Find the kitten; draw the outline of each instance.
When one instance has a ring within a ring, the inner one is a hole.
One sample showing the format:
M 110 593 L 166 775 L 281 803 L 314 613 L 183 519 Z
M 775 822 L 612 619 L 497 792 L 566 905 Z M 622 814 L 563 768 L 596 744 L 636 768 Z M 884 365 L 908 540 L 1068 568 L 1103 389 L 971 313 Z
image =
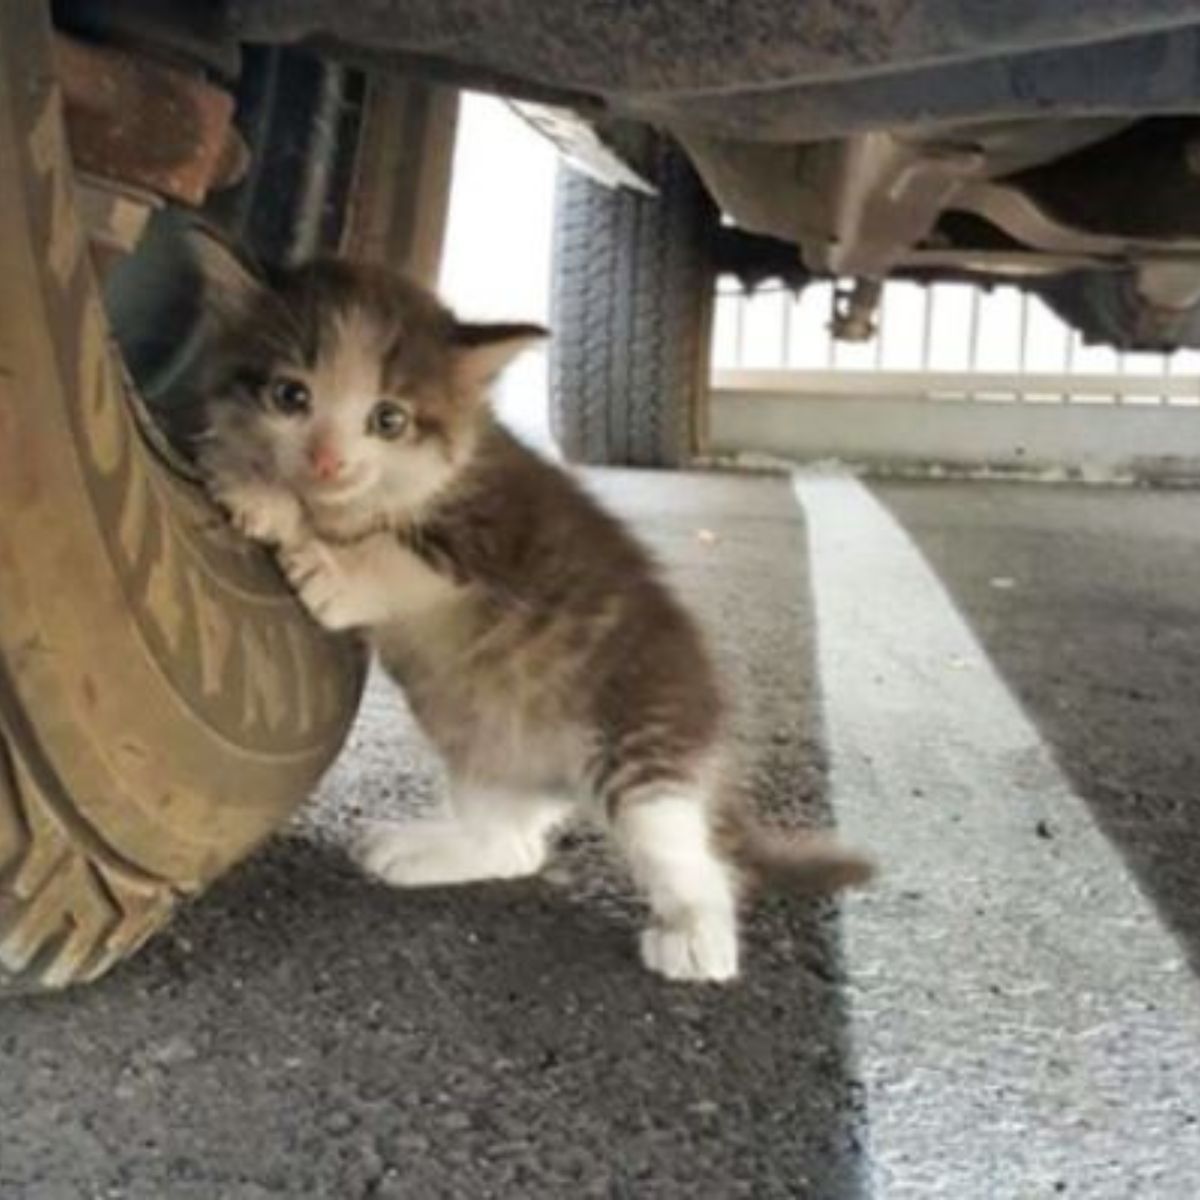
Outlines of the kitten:
M 653 917 L 640 942 L 645 965 L 674 980 L 731 980 L 738 972 L 737 904 L 753 885 L 772 877 L 803 891 L 829 890 L 867 878 L 867 863 L 818 837 L 765 831 L 731 782 L 724 704 L 703 638 L 638 544 L 563 471 L 527 450 L 491 418 L 486 395 L 489 383 L 516 354 L 545 335 L 534 325 L 466 325 L 420 287 L 380 269 L 324 260 L 261 281 L 214 241 L 198 247 L 220 331 L 212 347 L 205 390 L 208 430 L 199 455 L 215 496 L 247 536 L 275 547 L 282 568 L 315 619 L 330 630 L 361 630 L 407 695 L 416 717 L 446 761 L 453 791 L 446 818 L 378 826 L 363 840 L 360 857 L 367 870 L 394 886 L 417 887 L 532 875 L 545 863 L 551 833 L 580 810 L 606 823 L 648 899 Z

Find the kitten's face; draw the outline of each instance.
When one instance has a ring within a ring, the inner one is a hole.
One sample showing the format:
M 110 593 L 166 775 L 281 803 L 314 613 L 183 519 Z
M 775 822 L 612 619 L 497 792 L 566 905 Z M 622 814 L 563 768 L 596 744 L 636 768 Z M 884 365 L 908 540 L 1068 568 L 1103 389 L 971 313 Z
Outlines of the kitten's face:
M 543 332 L 532 326 L 462 325 L 427 292 L 389 272 L 332 261 L 320 262 L 286 273 L 269 285 L 252 278 L 229 257 L 204 263 L 210 292 L 224 329 L 214 349 L 208 394 L 209 456 L 227 450 L 294 492 L 320 525 L 323 520 L 343 527 L 403 521 L 418 514 L 422 506 L 448 485 L 470 457 L 484 412 L 486 384 L 510 359 Z
M 219 405 L 214 404 L 214 429 L 219 429 L 220 407 L 235 406 L 237 435 L 253 439 L 269 462 L 269 474 L 295 491 L 313 512 L 379 501 L 399 511 L 415 508 L 445 485 L 468 450 L 476 413 L 468 397 L 457 397 L 450 353 L 433 330 L 413 329 L 413 321 L 405 321 L 406 337 L 397 326 L 388 328 L 368 306 L 352 303 L 311 314 L 311 333 L 281 339 L 268 357 L 257 353 L 256 338 L 238 340 L 245 357 L 230 364 L 235 374 Z

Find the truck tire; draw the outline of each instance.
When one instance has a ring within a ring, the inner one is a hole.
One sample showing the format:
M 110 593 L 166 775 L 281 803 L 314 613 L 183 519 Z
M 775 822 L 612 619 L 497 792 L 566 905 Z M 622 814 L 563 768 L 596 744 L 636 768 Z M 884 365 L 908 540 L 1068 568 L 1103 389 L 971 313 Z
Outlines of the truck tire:
M 659 190 L 656 196 L 605 186 L 565 167 L 560 170 L 557 193 L 552 290 L 550 381 L 552 427 L 567 458 L 586 465 L 683 466 L 700 447 L 708 378 L 710 330 L 715 278 L 714 236 L 718 228 L 718 212 L 684 154 L 665 139 L 656 140 L 648 157 L 649 173 Z
M 112 344 L 73 199 L 72 173 L 49 55 L 48 6 L 39 0 L 14 0 L 0 8 L 0 991 L 50 988 L 95 978 L 144 942 L 173 909 L 262 842 L 299 805 L 340 747 L 356 707 L 363 679 L 362 655 L 354 644 L 322 634 L 294 601 L 267 556 L 235 535 L 195 483 L 180 475 L 146 421 Z

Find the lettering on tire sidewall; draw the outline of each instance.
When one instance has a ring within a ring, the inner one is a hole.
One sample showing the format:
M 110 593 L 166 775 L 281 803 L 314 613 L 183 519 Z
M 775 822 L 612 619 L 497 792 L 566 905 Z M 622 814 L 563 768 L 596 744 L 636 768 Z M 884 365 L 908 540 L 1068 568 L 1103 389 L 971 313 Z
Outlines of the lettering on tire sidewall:
M 114 568 L 146 645 L 178 693 L 204 723 L 250 751 L 291 755 L 319 749 L 341 733 L 360 684 L 354 656 L 318 632 L 282 589 L 266 560 L 213 545 L 193 516 L 199 506 L 144 448 L 126 397 L 127 382 L 110 339 L 106 318 L 86 260 L 86 244 L 73 201 L 73 185 L 58 90 L 50 87 L 42 99 L 27 140 L 31 217 L 43 269 L 42 286 L 77 457 Z

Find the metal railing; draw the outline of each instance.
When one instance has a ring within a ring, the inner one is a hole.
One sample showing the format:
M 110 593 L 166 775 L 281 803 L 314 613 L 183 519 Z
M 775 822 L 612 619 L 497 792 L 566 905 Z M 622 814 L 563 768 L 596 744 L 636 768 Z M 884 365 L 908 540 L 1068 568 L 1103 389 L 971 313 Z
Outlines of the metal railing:
M 1087 345 L 1037 298 L 1005 285 L 988 292 L 965 284 L 938 284 L 927 287 L 901 282 L 886 285 L 874 337 L 866 343 L 837 342 L 828 330 L 833 285 L 813 284 L 797 298 L 782 289 L 761 290 L 749 296 L 723 281 L 718 290 L 714 329 L 714 384 L 721 387 L 828 396 L 902 397 L 965 402 L 1200 407 L 1200 352 L 1181 351 L 1170 354 L 1116 351 Z
M 864 343 L 837 342 L 831 335 L 832 285 L 813 285 L 796 298 L 782 290 L 765 290 L 748 297 L 724 283 L 718 290 L 714 327 L 712 387 L 703 425 L 703 447 L 714 455 L 763 454 L 792 461 L 834 458 L 884 472 L 995 471 L 1048 478 L 1135 479 L 1192 483 L 1200 478 L 1200 352 L 1122 353 L 1086 344 L 1041 302 L 1008 285 L 985 291 L 963 284 L 918 285 L 899 281 L 885 286 L 874 337 Z

